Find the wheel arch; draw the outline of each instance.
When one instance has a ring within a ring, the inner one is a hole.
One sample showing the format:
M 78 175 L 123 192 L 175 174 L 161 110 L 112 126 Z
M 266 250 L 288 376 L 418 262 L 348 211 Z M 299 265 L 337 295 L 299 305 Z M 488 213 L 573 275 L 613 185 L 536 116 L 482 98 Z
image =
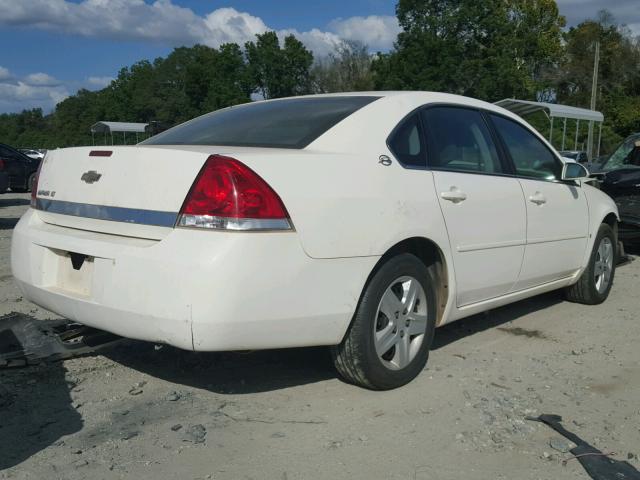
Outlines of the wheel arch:
M 437 315 L 436 326 L 441 324 L 450 295 L 450 274 L 445 255 L 443 251 L 436 242 L 425 237 L 410 237 L 399 242 L 390 247 L 380 258 L 370 273 L 363 288 L 363 292 L 372 277 L 383 264 L 389 259 L 399 254 L 406 253 L 412 254 L 419 258 L 428 268 L 433 268 L 433 274 L 436 279 Z
M 618 216 L 613 212 L 609 212 L 603 219 L 601 223 L 605 223 L 609 225 L 612 229 L 617 240 L 618 234 L 618 221 L 619 223 Z

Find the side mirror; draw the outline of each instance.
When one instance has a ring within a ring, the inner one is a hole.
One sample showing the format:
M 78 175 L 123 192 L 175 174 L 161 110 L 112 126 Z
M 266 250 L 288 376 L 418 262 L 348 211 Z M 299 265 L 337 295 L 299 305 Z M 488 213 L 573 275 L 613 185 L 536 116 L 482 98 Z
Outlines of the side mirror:
M 589 176 L 589 172 L 586 167 L 579 163 L 573 162 L 566 162 L 563 167 L 561 176 L 561 180 L 566 181 L 580 180 L 585 179 Z

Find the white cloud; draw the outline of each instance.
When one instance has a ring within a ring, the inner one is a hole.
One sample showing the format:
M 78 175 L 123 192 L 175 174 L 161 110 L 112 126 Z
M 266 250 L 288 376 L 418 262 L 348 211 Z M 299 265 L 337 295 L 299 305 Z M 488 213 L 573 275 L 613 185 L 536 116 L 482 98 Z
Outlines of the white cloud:
M 335 34 L 331 32 L 325 32 L 318 29 L 314 29 L 303 32 L 293 29 L 285 29 L 277 32 L 281 42 L 285 36 L 293 35 L 299 40 L 317 56 L 324 56 L 333 51 L 340 42 L 341 39 Z
M 218 8 L 205 15 L 198 15 L 190 9 L 174 4 L 172 0 L 158 0 L 148 3 L 144 0 L 0 0 L 0 25 L 4 25 L 49 31 L 57 34 L 97 38 L 120 41 L 153 42 L 174 47 L 199 43 L 214 47 L 233 42 L 243 46 L 245 42 L 255 40 L 255 35 L 272 30 L 261 18 L 232 8 Z M 319 57 L 330 53 L 342 39 L 357 40 L 367 44 L 373 50 L 387 50 L 392 47 L 399 29 L 395 17 L 383 16 L 337 18 L 324 29 L 301 31 L 293 28 L 277 30 L 280 40 L 292 33 Z M 24 108 L 42 107 L 46 111 L 50 111 L 56 103 L 69 96 L 69 90 L 73 91 L 82 86 L 93 89 L 103 88 L 111 82 L 113 77 L 88 76 L 84 81 L 61 82 L 46 73 L 38 72 L 19 78 L 12 75 L 8 69 L 0 66 L 0 111 L 18 111 Z
M 109 85 L 115 78 L 108 76 L 91 76 L 87 78 L 87 83 L 90 87 L 95 88 L 101 89 Z
M 63 86 L 40 86 L 30 85 L 21 80 L 14 83 L 0 83 L 0 111 L 19 111 L 25 109 L 40 107 L 47 111 L 51 110 L 55 105 L 69 96 L 69 91 Z
M 61 82 L 46 73 L 39 72 L 30 74 L 25 77 L 24 81 L 27 85 L 34 86 L 58 86 Z
M 256 34 L 263 33 L 269 29 L 263 21 L 259 18 L 243 12 L 239 12 L 232 8 L 220 8 L 211 12 L 202 19 L 205 27 L 205 31 L 201 32 L 203 41 L 208 45 L 213 46 L 218 46 L 224 43 L 237 42 L 241 44 L 249 40 L 253 39 Z
M 246 12 L 240 12 L 232 8 L 219 8 L 201 17 L 190 9 L 176 5 L 170 0 L 157 0 L 151 4 L 141 0 L 86 0 L 76 3 L 66 0 L 0 0 L 0 24 L 42 29 L 59 33 L 112 39 L 156 42 L 175 46 L 199 43 L 215 47 L 228 42 L 244 43 L 255 39 L 255 35 L 270 30 L 263 20 Z M 399 29 L 395 17 L 379 16 L 338 19 L 330 23 L 328 32 L 317 29 L 302 32 L 294 29 L 285 29 L 278 31 L 279 38 L 292 33 L 319 56 L 330 52 L 341 37 L 367 43 L 374 49 L 390 49 Z
M 0 112 L 11 112 L 40 107 L 47 111 L 51 110 L 55 105 L 69 96 L 69 90 L 53 77 L 45 73 L 40 72 L 27 75 L 23 78 L 16 79 L 14 75 L 6 68 L 0 66 Z
M 9 71 L 7 68 L 0 66 L 0 81 L 6 80 L 10 78 L 11 76 Z
M 395 16 L 370 16 L 366 17 L 353 17 L 345 19 L 340 18 L 331 22 L 329 26 L 337 35 L 346 40 L 356 40 L 368 45 L 371 49 L 384 50 L 389 49 L 391 45 L 395 42 L 397 36 L 401 29 Z

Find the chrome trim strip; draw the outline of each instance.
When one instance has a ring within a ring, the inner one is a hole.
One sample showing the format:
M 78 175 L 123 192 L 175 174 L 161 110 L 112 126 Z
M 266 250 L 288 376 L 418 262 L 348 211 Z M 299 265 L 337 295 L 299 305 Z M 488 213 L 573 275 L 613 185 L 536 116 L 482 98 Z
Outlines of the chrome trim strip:
M 536 238 L 532 239 L 498 242 L 493 243 L 462 245 L 457 246 L 457 251 L 461 253 L 468 252 L 493 249 L 519 246 L 523 246 L 563 241 L 578 240 L 586 238 L 586 236 L 573 236 L 571 237 Z
M 177 226 L 185 228 L 197 228 L 217 230 L 247 231 L 264 230 L 292 230 L 292 226 L 289 220 L 284 218 L 280 219 L 275 219 L 229 218 L 216 216 L 183 214 L 179 216 Z
M 527 240 L 527 245 L 532 245 L 544 243 L 549 243 L 562 241 L 579 240 L 587 238 L 587 235 L 580 235 L 582 236 L 559 237 L 535 238 Z
M 35 208 L 42 211 L 59 214 L 110 221 L 167 227 L 174 228 L 178 214 L 179 213 L 118 207 L 80 203 L 56 200 L 37 198 Z
M 460 245 L 456 248 L 458 252 L 467 252 L 483 250 L 502 248 L 520 246 L 525 246 L 527 242 L 524 240 L 514 240 L 512 241 L 508 241 L 498 242 L 483 244 L 478 244 Z

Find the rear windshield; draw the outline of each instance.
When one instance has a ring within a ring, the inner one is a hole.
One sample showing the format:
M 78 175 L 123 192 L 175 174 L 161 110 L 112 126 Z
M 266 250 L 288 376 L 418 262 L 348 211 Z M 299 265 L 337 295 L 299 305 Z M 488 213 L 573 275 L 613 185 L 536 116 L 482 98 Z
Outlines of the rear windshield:
M 300 149 L 305 147 L 336 124 L 364 106 L 379 98 L 374 96 L 344 96 L 340 97 L 298 98 L 250 103 L 219 110 L 194 119 L 150 138 L 142 143 L 148 145 L 207 145 L 286 148 Z

